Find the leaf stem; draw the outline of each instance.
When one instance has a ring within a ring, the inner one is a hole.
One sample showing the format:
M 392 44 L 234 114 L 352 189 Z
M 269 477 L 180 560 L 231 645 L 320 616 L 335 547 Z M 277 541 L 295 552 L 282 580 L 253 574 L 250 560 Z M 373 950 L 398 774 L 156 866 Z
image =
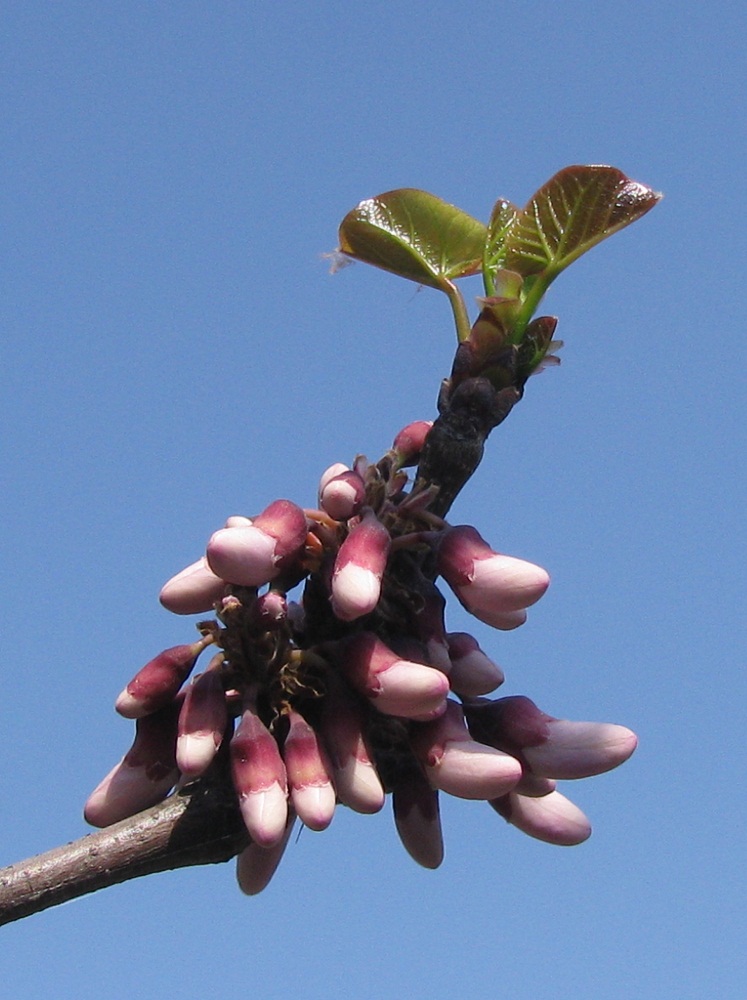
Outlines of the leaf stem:
M 458 342 L 462 343 L 468 339 L 471 331 L 471 325 L 467 311 L 466 305 L 462 294 L 454 283 L 445 279 L 441 287 L 448 296 L 452 308 L 457 334 Z

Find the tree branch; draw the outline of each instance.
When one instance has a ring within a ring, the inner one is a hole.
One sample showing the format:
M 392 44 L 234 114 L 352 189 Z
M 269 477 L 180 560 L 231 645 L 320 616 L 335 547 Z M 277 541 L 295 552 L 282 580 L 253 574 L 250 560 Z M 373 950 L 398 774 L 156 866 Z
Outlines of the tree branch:
M 0 870 L 0 926 L 99 889 L 145 875 L 188 866 L 229 861 L 248 844 L 248 837 L 237 806 L 236 797 L 230 783 L 201 780 L 172 795 L 163 802 L 128 819 L 75 841 Z

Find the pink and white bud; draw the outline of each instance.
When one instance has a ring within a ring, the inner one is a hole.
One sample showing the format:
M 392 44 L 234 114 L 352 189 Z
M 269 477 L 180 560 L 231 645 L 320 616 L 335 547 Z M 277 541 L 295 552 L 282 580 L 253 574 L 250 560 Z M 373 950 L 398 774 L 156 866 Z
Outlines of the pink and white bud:
M 346 470 L 330 478 L 320 491 L 320 506 L 331 517 L 336 520 L 345 521 L 359 513 L 366 499 L 365 483 L 359 475 L 351 470 Z
M 576 722 L 566 720 L 550 719 L 547 724 L 548 737 L 544 743 L 524 748 L 523 755 L 528 765 L 535 774 L 559 779 L 578 779 L 603 773 L 622 764 L 632 755 L 637 745 L 637 737 L 631 730 L 619 725 L 606 723 Z
M 359 813 L 370 814 L 378 812 L 383 806 L 385 794 L 363 734 L 363 719 L 359 706 L 339 684 L 329 688 L 324 704 L 320 730 L 332 766 L 334 783 L 339 801 L 344 805 Z
M 396 828 L 402 844 L 413 859 L 419 864 L 428 869 L 437 869 L 442 862 L 444 854 L 443 841 L 439 810 L 438 791 L 432 789 L 420 775 L 413 773 L 403 780 L 394 788 L 392 801 Z
M 299 713 L 292 710 L 289 714 L 289 730 L 284 743 L 283 754 L 287 773 L 291 802 L 297 815 L 310 830 L 320 831 L 328 827 L 334 815 L 336 795 L 331 778 L 332 765 L 314 730 Z
M 247 829 L 254 842 L 262 847 L 270 847 L 278 843 L 284 835 L 288 815 L 286 771 L 276 741 L 254 710 L 248 706 L 244 711 L 231 741 L 231 764 L 233 783 L 238 796 L 241 814 Z
M 228 717 L 225 693 L 219 671 L 224 656 L 221 652 L 214 659 L 207 671 L 197 676 L 187 688 L 179 716 L 176 760 L 180 771 L 184 777 L 191 780 L 204 773 L 213 761 L 222 743 L 226 729 Z
M 465 726 L 463 712 L 457 703 L 449 701 L 444 715 L 437 720 L 413 729 L 410 737 L 413 751 L 424 767 L 426 776 L 432 787 L 461 798 L 474 799 L 491 799 L 505 794 L 517 784 L 522 774 L 521 764 L 513 757 L 494 748 L 474 741 Z
M 191 671 L 201 651 L 214 640 L 208 636 L 192 644 L 175 646 L 164 651 L 145 665 L 126 686 L 115 702 L 115 710 L 125 718 L 136 719 L 148 715 L 170 703 Z
M 478 738 L 507 751 L 517 753 L 533 773 L 541 777 L 560 779 L 578 779 L 602 773 L 620 765 L 631 756 L 637 746 L 637 738 L 633 732 L 622 726 L 604 723 L 576 722 L 556 719 L 544 712 L 530 699 L 524 696 L 514 696 L 506 698 L 470 704 L 466 708 L 470 729 Z
M 331 584 L 333 612 L 342 621 L 352 621 L 373 611 L 377 606 L 380 596 L 382 579 L 386 566 L 390 545 L 390 534 L 372 511 L 368 508 L 354 526 L 340 548 L 335 561 Z
M 433 421 L 415 421 L 403 428 L 395 437 L 392 448 L 396 455 L 398 465 L 403 468 L 417 465 L 428 434 L 433 425 Z
M 208 567 L 206 559 L 203 557 L 172 577 L 163 587 L 158 598 L 162 606 L 173 613 L 186 615 L 210 612 L 225 593 L 226 583 Z
M 239 886 L 242 892 L 250 896 L 256 895 L 266 888 L 278 867 L 289 841 L 295 822 L 296 816 L 290 810 L 284 833 L 280 840 L 270 848 L 260 846 L 255 843 L 250 843 L 237 857 L 236 875 Z
M 467 633 L 459 632 L 447 634 L 448 651 L 450 658 L 450 665 L 449 677 L 452 690 L 464 697 L 474 697 L 487 694 L 502 684 L 504 680 L 504 673 L 481 649 L 476 639 Z
M 586 841 L 592 832 L 589 820 L 577 806 L 557 791 L 553 791 L 541 797 L 529 797 L 513 792 L 499 799 L 490 801 L 490 805 L 511 824 L 526 834 L 542 841 L 560 846 L 574 846 Z
M 494 552 L 473 527 L 466 524 L 448 528 L 443 532 L 438 549 L 438 571 L 447 581 L 457 597 L 467 610 L 486 623 L 502 629 L 518 627 L 523 621 L 523 610 L 536 602 L 545 592 L 549 584 L 549 576 L 545 570 L 531 563 Z
M 230 583 L 242 586 L 258 587 L 270 581 L 299 556 L 304 546 L 307 532 L 307 521 L 302 509 L 289 500 L 279 500 L 272 503 L 248 525 L 221 529 L 213 534 L 208 544 L 206 556 L 209 567 L 218 576 Z
M 345 472 L 351 471 L 347 465 L 338 462 L 333 464 L 325 470 L 320 479 L 318 491 L 318 499 L 321 506 L 321 499 L 324 489 L 331 479 Z
M 285 594 L 278 591 L 270 590 L 258 597 L 251 607 L 251 613 L 252 625 L 256 628 L 263 631 L 275 631 L 283 625 L 288 615 L 288 604 Z
M 331 655 L 354 687 L 370 699 L 378 710 L 389 715 L 421 720 L 433 718 L 444 713 L 449 686 L 448 678 L 440 671 L 432 667 L 402 659 L 371 632 L 362 632 L 330 645 Z
M 175 755 L 177 719 L 180 705 L 176 702 L 155 713 L 137 721 L 135 738 L 131 748 L 124 757 L 99 784 L 89 797 L 84 808 L 84 819 L 93 826 L 105 827 L 120 821 L 160 802 L 180 778 Z
M 515 787 L 513 791 L 521 795 L 531 797 L 541 797 L 547 795 L 551 792 L 555 791 L 557 783 L 554 779 L 538 776 L 528 770 L 524 770 L 521 780 Z

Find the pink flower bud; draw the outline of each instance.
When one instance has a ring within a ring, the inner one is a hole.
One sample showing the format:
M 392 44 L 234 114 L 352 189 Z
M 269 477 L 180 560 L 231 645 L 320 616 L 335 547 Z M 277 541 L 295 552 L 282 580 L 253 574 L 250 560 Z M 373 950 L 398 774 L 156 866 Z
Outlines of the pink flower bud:
M 384 792 L 363 734 L 363 719 L 359 706 L 340 684 L 334 684 L 327 690 L 321 722 L 321 734 L 331 762 L 335 787 L 341 803 L 359 813 L 369 814 L 378 812 L 384 804 Z
M 252 525 L 253 523 L 252 519 L 242 515 L 232 515 L 227 518 L 224 526 L 225 528 L 240 527 L 247 527 Z
M 342 463 L 335 463 L 327 468 L 321 476 L 318 491 L 318 496 L 319 502 L 321 505 L 321 499 L 324 489 L 330 480 L 342 473 L 351 471 L 348 466 Z
M 446 529 L 442 536 L 438 550 L 438 570 L 445 578 L 464 607 L 482 621 L 499 628 L 514 628 L 524 620 L 514 617 L 534 603 L 543 595 L 549 583 L 549 577 L 546 571 L 535 565 L 519 559 L 495 553 L 472 526 L 462 525 Z
M 331 585 L 332 593 L 332 607 L 336 616 L 343 621 L 351 621 L 372 612 L 378 603 L 390 545 L 390 534 L 369 508 L 352 529 L 340 548 L 335 561 Z
M 518 760 L 494 748 L 475 742 L 464 724 L 462 709 L 454 702 L 448 701 L 446 715 L 435 721 L 413 729 L 411 740 L 414 753 L 424 766 L 427 779 L 433 787 L 462 798 L 473 799 L 491 799 L 503 795 L 513 788 L 521 778 L 521 766 Z
M 221 652 L 215 657 L 210 669 L 195 678 L 187 688 L 179 717 L 176 759 L 180 771 L 187 779 L 193 779 L 204 773 L 212 762 L 223 740 L 228 720 L 225 694 L 218 668 L 224 656 Z
M 358 474 L 350 470 L 346 470 L 329 479 L 320 491 L 320 505 L 329 516 L 336 520 L 345 521 L 358 514 L 365 501 L 366 494 L 364 481 Z
M 221 529 L 213 534 L 208 544 L 206 558 L 211 570 L 226 581 L 236 585 L 258 587 L 272 580 L 302 552 L 307 532 L 307 521 L 302 509 L 289 500 L 278 500 L 271 504 L 249 525 Z
M 425 868 L 434 869 L 439 867 L 443 859 L 443 842 L 439 811 L 438 792 L 430 787 L 426 781 L 417 773 L 411 773 L 395 787 L 393 793 L 393 809 L 396 828 L 403 845 L 413 859 Z
M 284 594 L 279 592 L 271 590 L 259 596 L 253 604 L 251 610 L 252 625 L 256 628 L 263 631 L 275 631 L 280 628 L 287 618 L 288 610 L 287 600 Z
M 237 857 L 237 865 L 236 869 L 237 879 L 241 891 L 247 895 L 253 896 L 264 890 L 269 883 L 278 867 L 287 846 L 296 818 L 290 810 L 284 833 L 279 841 L 271 847 L 262 847 L 255 843 L 250 843 Z
M 297 712 L 291 711 L 289 715 L 290 728 L 284 743 L 283 753 L 288 779 L 292 804 L 297 815 L 308 828 L 317 831 L 325 829 L 330 823 L 334 814 L 336 795 L 330 776 L 332 766 L 312 727 Z
M 469 634 L 460 632 L 447 634 L 448 649 L 451 665 L 449 676 L 451 688 L 460 695 L 466 697 L 473 697 L 489 693 L 502 684 L 504 680 L 503 672 L 481 649 L 477 641 Z
M 354 687 L 369 698 L 378 710 L 386 714 L 415 719 L 429 719 L 444 712 L 449 685 L 448 678 L 440 671 L 428 666 L 401 659 L 373 633 L 362 632 L 330 645 L 331 655 Z
M 255 843 L 263 847 L 270 847 L 278 843 L 283 836 L 288 816 L 286 771 L 275 740 L 253 709 L 247 706 L 231 741 L 231 763 L 233 783 L 238 796 L 241 813 L 248 831 Z
M 551 719 L 547 724 L 548 737 L 544 743 L 524 749 L 523 756 L 534 774 L 560 779 L 578 779 L 606 772 L 620 765 L 632 755 L 637 745 L 637 737 L 633 732 L 622 726 L 608 723 L 576 722 L 565 720 Z
M 177 614 L 199 614 L 213 610 L 215 603 L 219 601 L 225 593 L 226 583 L 208 567 L 206 559 L 203 557 L 173 577 L 164 585 L 158 598 L 165 609 Z
M 637 746 L 637 738 L 633 732 L 622 726 L 604 723 L 576 722 L 556 719 L 541 711 L 532 700 L 521 695 L 473 704 L 465 707 L 470 728 L 474 734 L 492 745 L 519 754 L 531 771 L 538 776 L 557 779 L 578 779 L 602 773 L 620 765 L 631 756 Z
M 392 449 L 397 455 L 399 467 L 407 467 L 417 465 L 427 436 L 433 424 L 431 421 L 416 421 L 409 424 L 400 431 L 395 438 Z
M 498 799 L 490 801 L 490 805 L 510 823 L 526 834 L 542 841 L 560 846 L 574 846 L 588 839 L 591 833 L 591 826 L 588 819 L 581 810 L 559 792 L 553 791 L 540 797 L 529 797 L 513 792 Z
M 193 667 L 200 652 L 212 641 L 212 637 L 205 637 L 196 643 L 176 646 L 164 651 L 145 665 L 128 684 L 118 697 L 115 704 L 116 711 L 126 718 L 136 719 L 147 715 L 170 703 Z
M 523 796 L 534 797 L 541 797 L 549 794 L 550 792 L 555 791 L 557 782 L 553 779 L 538 776 L 527 770 L 525 770 L 520 781 L 515 787 L 513 791 Z
M 160 802 L 179 779 L 175 755 L 176 731 L 179 703 L 175 702 L 161 710 L 137 721 L 135 738 L 131 748 L 124 757 L 100 783 L 88 798 L 84 808 L 84 818 L 93 826 L 104 827 L 118 822 Z

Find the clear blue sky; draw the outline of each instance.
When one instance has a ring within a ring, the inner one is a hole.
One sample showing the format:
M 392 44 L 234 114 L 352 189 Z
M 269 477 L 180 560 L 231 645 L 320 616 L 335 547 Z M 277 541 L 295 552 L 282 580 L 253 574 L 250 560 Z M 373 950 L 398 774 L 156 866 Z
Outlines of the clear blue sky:
M 435 1000 L 467 996 L 552 1000 L 741 1000 L 745 995 L 745 383 L 743 312 L 745 245 L 745 18 L 743 4 L 551 2 L 400 3 L 42 2 L 6 3 L 0 16 L 0 238 L 2 242 L 2 586 L 6 643 L 0 718 L 3 865 L 83 835 L 82 803 L 130 742 L 130 727 L 111 708 L 123 683 L 159 649 L 191 639 L 191 622 L 168 615 L 156 602 L 163 581 L 200 554 L 206 538 L 230 514 L 255 512 L 280 495 L 311 504 L 321 470 L 362 451 L 377 459 L 404 422 L 433 417 L 438 382 L 448 369 L 455 342 L 447 302 L 437 294 L 360 265 L 331 278 L 319 254 L 334 248 L 339 219 L 361 199 L 398 186 L 424 187 L 484 219 L 500 194 L 522 203 L 548 176 L 569 163 L 610 163 L 667 195 L 651 215 L 590 253 L 559 279 L 546 300 L 566 344 L 561 367 L 530 381 L 525 399 L 489 442 L 488 457 L 454 510 L 503 550 L 548 566 L 553 585 L 524 628 L 507 635 L 475 630 L 507 674 L 505 694 L 527 693 L 556 716 L 622 722 L 640 733 L 640 750 L 625 767 L 570 790 L 595 825 L 590 842 L 571 850 L 525 839 L 481 804 L 445 803 L 446 861 L 436 873 L 420 870 L 400 849 L 388 810 L 371 819 L 340 811 L 325 834 L 303 833 L 263 897 L 240 896 L 231 865 L 171 873 L 111 889 L 2 929 L 0 955 L 8 996 L 122 1000 L 176 995 Z

